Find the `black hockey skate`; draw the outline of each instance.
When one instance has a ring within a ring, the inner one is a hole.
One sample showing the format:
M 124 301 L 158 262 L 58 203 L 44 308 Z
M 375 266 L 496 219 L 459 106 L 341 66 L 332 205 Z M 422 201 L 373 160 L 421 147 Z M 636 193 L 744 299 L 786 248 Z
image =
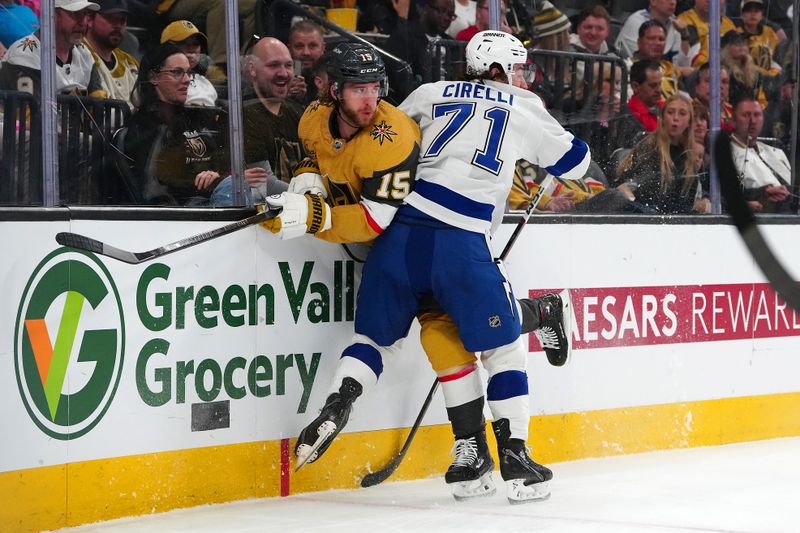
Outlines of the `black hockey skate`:
M 523 321 L 522 332 L 527 333 L 533 330 L 546 354 L 549 362 L 555 366 L 562 366 L 567 363 L 571 355 L 571 319 L 572 315 L 571 298 L 568 290 L 563 290 L 559 294 L 549 293 L 537 298 L 520 300 L 521 305 L 529 312 L 534 312 L 538 310 L 539 318 L 538 327 L 532 328 L 536 321 L 526 317 L 523 311 Z
M 297 460 L 295 471 L 299 470 L 304 465 L 315 461 L 324 453 L 347 422 L 354 402 L 363 391 L 361 384 L 351 377 L 344 377 L 338 393 L 334 393 L 329 396 L 318 417 L 301 431 L 295 446 L 295 453 Z
M 455 500 L 463 500 L 475 497 L 490 496 L 496 493 L 496 489 L 492 476 L 494 468 L 494 462 L 489 452 L 484 429 L 470 436 L 455 441 L 451 454 L 455 454 L 455 458 L 445 474 L 445 480 L 450 486 Z
M 529 450 L 522 440 L 509 438 L 510 434 L 509 423 L 507 419 L 501 419 L 492 423 L 497 438 L 501 475 L 507 486 L 507 497 L 510 503 L 515 504 L 548 499 L 550 495 L 549 482 L 553 476 L 552 471 L 548 468 L 533 461 L 528 454 Z

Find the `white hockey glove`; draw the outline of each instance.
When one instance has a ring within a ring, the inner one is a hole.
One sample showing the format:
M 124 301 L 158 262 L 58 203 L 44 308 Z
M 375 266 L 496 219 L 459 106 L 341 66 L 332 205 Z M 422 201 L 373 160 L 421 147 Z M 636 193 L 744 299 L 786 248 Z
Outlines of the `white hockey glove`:
M 293 177 L 289 184 L 287 192 L 299 194 L 312 193 L 310 194 L 320 195 L 324 198 L 327 198 L 327 193 L 322 176 L 320 174 L 311 172 L 305 172 Z
M 262 222 L 261 226 L 276 234 L 283 240 L 295 238 L 307 233 L 313 234 L 329 229 L 331 225 L 331 218 L 330 209 L 321 195 L 307 193 L 303 195 L 287 192 L 275 195 L 266 197 L 266 205 L 271 208 L 282 208 L 282 212 L 276 218 Z

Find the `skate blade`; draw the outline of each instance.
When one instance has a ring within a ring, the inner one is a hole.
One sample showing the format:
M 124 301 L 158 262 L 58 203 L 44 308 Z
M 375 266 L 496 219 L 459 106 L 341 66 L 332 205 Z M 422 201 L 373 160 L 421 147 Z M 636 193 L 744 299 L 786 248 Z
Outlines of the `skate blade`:
M 496 488 L 491 471 L 483 475 L 479 479 L 452 483 L 451 488 L 453 496 L 457 501 L 462 501 L 478 497 L 487 497 L 496 494 Z
M 316 460 L 317 452 L 331 436 L 335 433 L 336 425 L 330 421 L 324 421 L 317 430 L 318 437 L 312 446 L 302 445 L 298 446 L 297 461 L 294 471 L 296 472 L 307 463 Z
M 510 504 L 519 504 L 537 501 L 543 501 L 549 499 L 550 495 L 549 481 L 525 485 L 525 479 L 513 479 L 507 481 L 507 497 Z
M 564 362 L 562 366 L 568 365 L 571 359 L 572 345 L 573 341 L 571 332 L 572 328 L 572 302 L 569 289 L 565 289 L 559 293 L 559 295 L 562 301 L 562 310 L 564 333 L 567 340 L 567 353 Z

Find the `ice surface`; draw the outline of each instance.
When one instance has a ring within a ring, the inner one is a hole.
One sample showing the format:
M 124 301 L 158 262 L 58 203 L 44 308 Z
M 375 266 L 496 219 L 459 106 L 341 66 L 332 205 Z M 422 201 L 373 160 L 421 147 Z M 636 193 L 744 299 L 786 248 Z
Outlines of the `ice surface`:
M 283 532 L 306 531 L 354 533 L 364 531 L 397 532 L 560 532 L 624 533 L 687 532 L 800 532 L 800 437 L 703 448 L 698 448 L 552 464 L 555 476 L 551 484 L 552 496 L 548 501 L 509 506 L 499 473 L 494 473 L 499 492 L 492 497 L 456 503 L 442 479 L 390 483 L 367 489 L 330 491 L 199 507 L 155 515 L 125 519 L 61 530 L 70 533 L 101 532 L 106 533 L 157 532 Z

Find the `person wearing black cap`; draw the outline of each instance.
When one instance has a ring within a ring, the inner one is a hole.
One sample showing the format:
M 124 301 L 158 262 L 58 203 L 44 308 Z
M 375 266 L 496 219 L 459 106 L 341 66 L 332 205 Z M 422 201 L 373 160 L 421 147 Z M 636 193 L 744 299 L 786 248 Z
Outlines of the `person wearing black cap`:
M 128 6 L 126 0 L 97 0 L 101 9 L 91 15 L 88 24 L 88 29 L 84 43 L 92 54 L 100 79 L 103 90 L 107 93 L 109 98 L 121 100 L 130 103 L 130 96 L 138 75 L 139 63 L 133 56 L 119 48 L 127 29 Z
M 773 75 L 779 73 L 781 69 L 780 65 L 775 61 L 775 55 L 779 42 L 786 40 L 786 33 L 781 29 L 776 30 L 770 25 L 765 23 L 765 7 L 762 0 L 743 0 L 741 6 L 741 23 L 737 29 L 745 34 L 750 53 L 759 69 L 762 73 Z

